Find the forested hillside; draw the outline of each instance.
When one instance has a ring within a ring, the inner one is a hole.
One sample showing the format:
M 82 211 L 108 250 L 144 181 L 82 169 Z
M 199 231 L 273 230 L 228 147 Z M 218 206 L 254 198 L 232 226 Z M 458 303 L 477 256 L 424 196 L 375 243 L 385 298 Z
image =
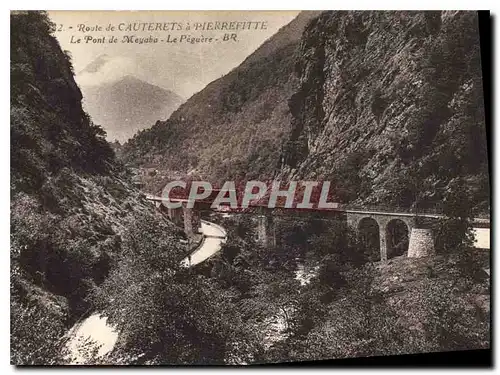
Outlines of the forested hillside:
M 177 228 L 157 214 L 139 191 L 133 188 L 126 171 L 115 159 L 113 151 L 104 138 L 105 134 L 99 126 L 94 125 L 81 106 L 82 95 L 74 80 L 70 59 L 60 48 L 52 34 L 53 26 L 44 12 L 16 12 L 11 15 L 11 281 L 11 359 L 13 364 L 54 364 L 61 360 L 61 338 L 73 322 L 92 307 L 89 297 L 119 262 L 124 251 L 134 251 L 136 247 L 129 236 L 130 229 L 137 226 L 136 222 L 155 222 L 155 229 L 162 234 L 158 248 L 175 259 L 184 256 Z M 139 236 L 147 236 L 148 231 L 144 229 Z
M 241 65 L 191 98 L 165 122 L 158 122 L 152 129 L 139 134 L 124 147 L 125 160 L 133 164 L 189 172 L 196 171 L 206 178 L 217 180 L 232 178 L 250 179 L 277 176 L 287 179 L 326 179 L 332 181 L 338 201 L 361 204 L 412 207 L 417 201 L 420 208 L 435 208 L 456 185 L 466 186 L 468 197 L 479 211 L 486 212 L 489 206 L 489 184 L 478 22 L 476 12 L 332 12 L 303 13 L 264 44 Z
M 128 172 L 116 161 L 110 145 L 104 139 L 105 134 L 82 110 L 80 90 L 75 83 L 70 60 L 52 35 L 55 26 L 44 12 L 12 12 L 11 17 L 11 137 L 12 141 L 11 174 L 11 363 L 17 365 L 55 365 L 71 363 L 75 354 L 68 350 L 69 329 L 77 321 L 95 313 L 104 314 L 120 333 L 115 349 L 106 358 L 96 357 L 94 342 L 83 343 L 82 353 L 86 364 L 144 363 L 149 364 L 221 364 L 248 361 L 260 344 L 250 326 L 244 323 L 233 293 L 222 289 L 217 281 L 183 268 L 180 264 L 188 249 L 180 240 L 185 238 L 180 229 L 158 212 L 132 184 Z
M 203 175 L 219 180 L 238 177 L 242 178 L 271 177 L 280 165 L 280 147 L 282 140 L 289 131 L 291 118 L 288 106 L 288 99 L 298 87 L 298 79 L 293 75 L 295 54 L 302 32 L 308 21 L 319 12 L 302 12 L 298 17 L 263 44 L 239 66 L 223 77 L 211 83 L 200 92 L 194 95 L 165 121 L 158 121 L 151 129 L 140 132 L 124 146 L 125 160 L 135 166 L 152 166 L 164 169 L 172 169 L 186 172 L 194 169 Z

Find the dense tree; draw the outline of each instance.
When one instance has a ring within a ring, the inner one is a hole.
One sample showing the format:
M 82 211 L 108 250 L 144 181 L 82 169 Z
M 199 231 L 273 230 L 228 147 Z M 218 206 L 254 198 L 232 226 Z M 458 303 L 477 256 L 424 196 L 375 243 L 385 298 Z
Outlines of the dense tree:
M 461 179 L 455 179 L 449 185 L 444 197 L 443 208 L 445 217 L 439 221 L 435 227 L 436 237 L 436 246 L 438 251 L 446 253 L 456 252 L 457 253 L 462 252 L 472 247 L 474 239 L 472 228 L 473 211 L 472 210 L 472 200 L 463 180 Z
M 181 261 L 185 255 L 185 251 L 153 220 L 146 217 L 137 221 L 135 226 L 123 239 L 122 254 L 117 266 L 96 293 L 95 302 L 110 318 L 120 331 L 125 332 L 126 341 L 121 349 L 123 355 L 134 362 L 154 364 L 223 364 L 234 356 L 244 356 L 244 351 L 239 343 L 243 342 L 247 334 L 241 321 L 237 307 L 233 302 L 234 292 L 221 290 L 216 282 L 180 266 Z

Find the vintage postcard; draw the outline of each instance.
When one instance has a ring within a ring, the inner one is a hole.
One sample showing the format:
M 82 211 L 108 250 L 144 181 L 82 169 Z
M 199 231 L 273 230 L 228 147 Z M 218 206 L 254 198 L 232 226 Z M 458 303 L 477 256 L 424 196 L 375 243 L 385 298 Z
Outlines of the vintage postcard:
M 485 99 L 484 30 L 489 27 L 489 13 L 467 11 L 10 11 L 11 269 L 11 365 L 241 365 L 353 360 L 352 365 L 369 357 L 397 359 L 409 354 L 423 354 L 412 364 L 427 363 L 426 353 L 458 352 L 448 364 L 475 356 L 484 365 L 490 349 L 490 183 L 488 155 L 488 113 Z

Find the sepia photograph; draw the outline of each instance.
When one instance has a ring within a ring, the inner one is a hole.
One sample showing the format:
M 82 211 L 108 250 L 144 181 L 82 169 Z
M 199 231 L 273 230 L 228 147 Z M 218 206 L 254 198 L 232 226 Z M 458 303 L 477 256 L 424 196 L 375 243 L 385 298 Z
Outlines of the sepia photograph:
M 443 360 L 448 365 L 491 365 L 491 198 L 490 21 L 490 11 L 274 10 L 194 11 L 10 10 L 10 364 L 16 366 L 172 366 L 317 365 L 410 364 L 417 367 Z

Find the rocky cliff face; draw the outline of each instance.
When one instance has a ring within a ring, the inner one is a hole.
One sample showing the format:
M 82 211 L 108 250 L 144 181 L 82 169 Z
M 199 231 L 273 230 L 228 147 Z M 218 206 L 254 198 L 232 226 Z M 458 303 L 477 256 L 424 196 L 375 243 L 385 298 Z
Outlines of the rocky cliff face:
M 292 129 L 284 151 L 286 165 L 281 174 L 290 178 L 312 179 L 323 178 L 333 180 L 339 201 L 410 206 L 418 199 L 422 206 L 430 206 L 442 200 L 447 190 L 459 177 L 464 179 L 471 199 L 480 206 L 488 207 L 489 191 L 479 37 L 476 12 L 325 12 L 311 22 L 303 33 L 295 70 L 300 80 L 300 87 L 291 97 Z
M 158 122 L 153 128 L 138 135 L 125 146 L 125 159 L 134 164 L 201 173 L 204 177 L 219 180 L 230 178 L 252 179 L 276 176 L 293 179 L 329 179 L 340 202 L 410 207 L 418 200 L 420 208 L 434 208 L 455 185 L 466 185 L 469 198 L 479 208 L 485 210 L 489 205 L 489 190 L 479 38 L 476 12 L 365 12 L 338 12 L 304 13 L 265 43 L 241 65 L 191 98 L 165 122 Z

